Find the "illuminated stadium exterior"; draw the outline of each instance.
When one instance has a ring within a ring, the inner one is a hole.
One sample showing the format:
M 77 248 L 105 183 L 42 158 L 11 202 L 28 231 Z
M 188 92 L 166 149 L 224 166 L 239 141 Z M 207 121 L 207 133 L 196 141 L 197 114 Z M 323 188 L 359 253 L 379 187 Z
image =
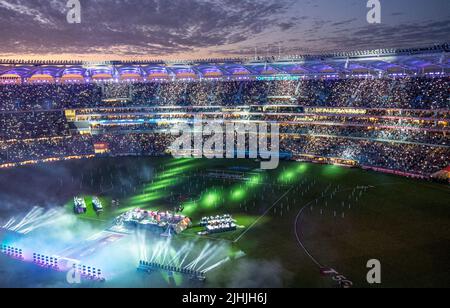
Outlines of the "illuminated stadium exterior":
M 28 63 L 21 61 L 4 61 L 0 68 L 0 112 L 3 125 L 0 134 L 0 166 L 4 168 L 43 162 L 94 157 L 98 155 L 166 155 L 173 138 L 170 134 L 170 127 L 176 123 L 193 123 L 195 117 L 201 114 L 205 122 L 231 123 L 274 122 L 281 124 L 281 149 L 285 157 L 324 163 L 358 166 L 410 176 L 427 177 L 447 167 L 449 163 L 449 83 L 450 63 L 448 44 L 428 48 L 401 50 L 382 50 L 329 55 L 262 59 L 239 59 L 198 61 L 167 63 L 159 61 L 139 62 L 83 63 L 74 62 Z
M 93 63 L 73 61 L 48 61 L 44 62 L 12 60 L 0 60 L 0 83 L 68 83 L 100 81 L 131 82 L 155 81 L 194 80 L 239 80 L 247 79 L 270 80 L 296 80 L 300 78 L 336 78 L 378 76 L 393 76 L 444 75 L 450 73 L 450 61 L 446 55 L 449 50 L 448 43 L 428 48 L 414 49 L 380 50 L 320 55 L 281 57 L 242 59 L 218 59 L 191 61 L 182 61 L 171 63 L 160 61 L 116 61 L 101 63 Z

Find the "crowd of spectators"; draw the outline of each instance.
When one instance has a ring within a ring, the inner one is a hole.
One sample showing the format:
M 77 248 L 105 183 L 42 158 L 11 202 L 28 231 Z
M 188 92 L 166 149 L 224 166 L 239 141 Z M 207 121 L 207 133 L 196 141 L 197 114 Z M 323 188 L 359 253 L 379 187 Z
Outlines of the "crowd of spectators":
M 102 101 L 102 88 L 94 84 L 64 84 L 60 85 L 54 84 L 43 84 L 41 85 L 0 85 L 0 111 L 22 111 L 43 110 L 73 108 L 84 108 L 90 106 L 94 106 Z
M 100 141 L 108 144 L 110 155 L 160 155 L 166 152 L 172 140 L 170 136 L 161 132 L 170 130 L 172 120 L 192 120 L 197 113 L 205 113 L 205 119 L 223 121 L 272 121 L 281 123 L 281 132 L 285 134 L 281 147 L 282 151 L 326 157 L 337 157 L 356 160 L 362 164 L 396 170 L 426 174 L 438 171 L 450 164 L 448 120 L 450 116 L 450 78 L 421 78 L 276 81 L 207 81 L 189 82 L 185 81 L 118 84 L 84 84 L 0 85 L 0 164 L 59 157 L 95 154 L 93 145 Z M 79 135 L 74 125 L 69 122 L 65 115 L 66 109 L 77 109 L 77 115 L 85 117 L 85 121 L 97 121 L 92 125 L 95 135 Z M 360 114 L 356 112 L 347 114 L 345 108 L 362 108 L 366 111 Z M 289 102 L 292 107 L 272 106 Z M 248 106 L 240 112 L 236 106 Z M 207 106 L 222 106 L 208 110 Z
M 0 141 L 0 164 L 20 162 L 45 159 L 94 154 L 94 149 L 91 137 L 76 135 L 75 136 L 48 138 L 44 138 L 25 140 L 18 140 Z
M 0 140 L 21 139 L 31 139 L 35 138 L 65 136 L 69 135 L 69 125 L 62 111 L 51 111 L 49 112 L 27 112 L 5 113 L 0 113 Z
M 313 125 L 288 125 L 284 126 L 281 126 L 281 132 L 287 134 L 319 136 L 335 136 L 343 138 L 356 139 L 363 139 L 389 141 L 397 142 L 435 145 L 450 146 L 450 133 L 436 132 L 432 132 L 420 130 L 379 129 L 364 129 L 359 127 L 345 126 Z
M 326 80 L 310 80 L 302 82 L 298 95 L 298 104 L 308 106 L 347 107 L 382 108 L 423 109 L 438 109 L 442 108 L 447 109 L 450 103 L 450 78 L 418 78 L 378 79 L 360 79 Z
M 298 155 L 306 154 L 323 157 L 340 158 L 355 160 L 363 165 L 401 171 L 418 174 L 428 175 L 443 169 L 449 165 L 450 149 L 443 147 L 433 147 L 417 144 L 409 144 L 363 140 L 335 137 L 299 136 L 296 138 L 283 138 L 281 148 Z
M 118 84 L 56 84 L 34 85 L 0 85 L 0 110 L 30 110 L 76 108 L 88 108 L 94 106 L 109 106 L 121 103 L 108 101 L 112 99 L 129 99 L 122 102 L 125 106 L 164 105 L 204 106 L 213 105 L 226 106 L 239 105 L 262 104 L 280 102 L 289 98 L 303 106 L 386 108 L 417 109 L 447 109 L 450 103 L 450 78 L 446 77 L 436 78 L 405 78 L 394 79 L 389 78 L 375 79 L 312 79 L 297 81 L 203 81 L 189 82 L 185 81 Z

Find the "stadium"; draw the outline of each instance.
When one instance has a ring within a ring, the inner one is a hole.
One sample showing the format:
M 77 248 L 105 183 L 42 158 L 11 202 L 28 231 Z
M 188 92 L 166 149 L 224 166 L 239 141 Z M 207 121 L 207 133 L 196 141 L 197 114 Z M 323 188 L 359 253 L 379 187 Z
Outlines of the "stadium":
M 426 48 L 379 50 L 290 57 L 215 59 L 171 63 L 159 61 L 117 61 L 97 63 L 70 61 L 1 61 L 0 70 L 0 204 L 2 286 L 63 286 L 74 281 L 85 287 L 372 287 L 366 282 L 367 261 L 378 259 L 384 265 L 383 287 L 415 287 L 448 286 L 447 262 L 449 258 L 448 217 L 450 150 L 450 57 L 448 44 Z M 194 125 L 198 119 L 206 123 L 230 124 L 279 123 L 279 167 L 272 170 L 260 170 L 260 159 L 252 157 L 249 147 L 240 159 L 173 158 L 170 147 L 175 138 L 170 129 L 176 124 Z

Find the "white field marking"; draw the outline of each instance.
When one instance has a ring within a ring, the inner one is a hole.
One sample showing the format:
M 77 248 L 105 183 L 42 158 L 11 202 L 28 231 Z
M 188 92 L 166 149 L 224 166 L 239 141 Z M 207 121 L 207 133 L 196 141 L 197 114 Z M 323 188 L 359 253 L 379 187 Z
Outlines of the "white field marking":
M 329 197 L 333 195 L 333 192 L 332 194 L 323 196 L 313 200 L 303 206 L 296 217 L 294 224 L 294 230 L 298 244 L 303 249 L 305 253 L 311 260 L 314 263 L 320 268 L 322 268 L 323 267 L 321 263 L 315 259 L 302 242 L 298 233 L 298 225 L 300 221 L 300 218 L 303 213 L 304 210 L 317 200 L 323 199 Z M 387 183 L 376 186 L 373 186 L 369 188 L 371 189 L 375 189 L 378 187 L 383 186 L 387 186 L 403 184 L 404 183 L 397 182 L 395 183 Z M 335 194 L 349 191 L 356 189 L 354 188 L 350 188 L 335 192 L 337 193 Z
M 294 186 L 292 186 L 289 190 L 284 193 L 280 198 L 273 203 L 271 207 L 270 207 L 259 217 L 242 233 L 232 242 L 236 243 L 249 231 L 265 216 L 285 197 L 293 190 Z

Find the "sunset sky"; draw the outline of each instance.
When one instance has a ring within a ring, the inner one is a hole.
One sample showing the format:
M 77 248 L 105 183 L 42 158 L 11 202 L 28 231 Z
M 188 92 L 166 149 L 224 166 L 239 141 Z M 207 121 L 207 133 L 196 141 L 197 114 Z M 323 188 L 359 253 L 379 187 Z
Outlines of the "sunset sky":
M 366 0 L 80 0 L 82 24 L 70 24 L 66 22 L 67 0 L 0 0 L 0 58 L 93 59 L 147 59 L 151 58 L 178 59 L 243 56 L 255 54 L 255 47 L 259 55 L 276 54 L 281 50 L 282 54 L 298 54 L 396 47 L 416 47 L 450 41 L 450 0 L 382 0 L 382 23 L 378 25 L 368 24 L 366 20 Z

